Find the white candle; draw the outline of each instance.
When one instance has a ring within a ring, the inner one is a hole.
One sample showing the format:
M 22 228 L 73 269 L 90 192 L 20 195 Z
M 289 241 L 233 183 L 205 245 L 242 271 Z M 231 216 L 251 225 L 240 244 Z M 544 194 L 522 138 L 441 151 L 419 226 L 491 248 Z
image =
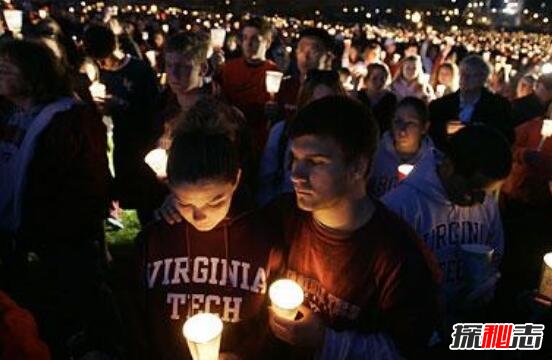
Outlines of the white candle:
M 283 78 L 283 73 L 278 71 L 267 71 L 266 74 L 266 84 L 267 92 L 273 95 L 279 92 L 280 87 L 282 78 Z
M 544 119 L 546 120 L 543 120 L 543 124 L 541 130 L 541 136 L 545 137 L 549 137 L 552 136 L 552 120 L 548 119 Z
M 20 33 L 22 28 L 23 16 L 23 12 L 20 10 L 7 9 L 9 10 L 4 10 L 4 16 L 6 23 L 7 26 L 9 30 L 15 33 Z
M 187 341 L 188 346 L 193 359 L 196 360 L 218 360 L 221 336 L 223 327 L 223 323 L 217 315 L 206 313 L 200 313 L 187 319 L 183 326 L 183 334 Z
M 442 97 L 444 94 L 446 90 L 446 85 L 442 84 L 438 84 L 436 87 L 436 93 L 437 97 Z
M 550 299 L 552 299 L 552 252 L 545 254 L 543 260 L 543 269 L 541 275 L 541 279 L 539 287 L 539 293 L 545 296 Z
M 162 27 L 163 32 L 168 33 L 169 31 L 169 25 L 167 24 L 163 24 Z
M 142 32 L 142 38 L 145 42 L 146 41 L 149 39 L 149 33 L 147 32 Z
M 145 53 L 146 57 L 150 63 L 150 65 L 154 68 L 155 68 L 157 63 L 156 60 L 157 60 L 156 55 L 156 51 L 154 50 L 150 50 Z
M 294 281 L 287 279 L 282 279 L 274 282 L 270 287 L 269 294 L 273 307 L 274 312 L 279 316 L 290 320 L 294 320 L 297 314 L 299 307 L 303 302 L 304 298 L 304 294 L 302 288 Z
M 545 140 L 549 137 L 552 136 L 552 120 L 548 119 L 544 119 L 543 122 L 541 129 L 541 140 L 539 144 L 538 148 L 539 152 L 541 150 Z
M 400 164 L 397 169 L 398 173 L 399 181 L 401 181 L 407 177 L 411 172 L 414 168 L 414 165 L 408 164 Z
M 226 30 L 224 29 L 218 28 L 214 28 L 213 30 L 212 28 L 210 32 L 211 36 L 211 43 L 214 48 L 222 48 L 224 45 L 225 38 L 226 34 Z
M 162 178 L 166 178 L 167 174 L 166 173 L 167 163 L 168 157 L 166 149 L 156 148 L 158 149 L 151 150 L 146 156 L 144 160 L 149 167 L 156 173 L 157 177 Z
M 105 98 L 106 96 L 106 86 L 103 84 L 99 82 L 95 81 L 90 85 L 89 89 L 93 98 Z

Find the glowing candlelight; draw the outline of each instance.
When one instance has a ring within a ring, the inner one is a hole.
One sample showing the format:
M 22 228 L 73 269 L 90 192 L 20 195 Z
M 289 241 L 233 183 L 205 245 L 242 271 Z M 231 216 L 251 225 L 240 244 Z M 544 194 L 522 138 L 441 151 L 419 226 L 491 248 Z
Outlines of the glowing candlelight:
M 214 28 L 213 30 L 212 28 L 210 32 L 211 36 L 211 43 L 214 49 L 215 48 L 222 48 L 224 45 L 224 43 L 226 35 L 226 30 L 224 29 L 218 28 Z
M 145 163 L 156 173 L 157 177 L 162 178 L 166 178 L 167 175 L 166 172 L 168 157 L 166 149 L 157 148 L 149 152 L 144 159 Z
M 541 67 L 541 71 L 543 74 L 547 74 L 552 73 L 552 63 L 546 63 Z
M 145 42 L 146 41 L 149 39 L 149 33 L 147 32 L 142 32 L 142 38 Z
M 267 92 L 269 92 L 272 98 L 275 94 L 279 92 L 281 81 L 283 77 L 283 73 L 278 71 L 267 71 L 266 74 L 266 84 Z
M 19 10 L 8 9 L 3 11 L 4 16 L 6 23 L 7 26 L 9 30 L 15 33 L 20 33 L 22 28 L 23 18 L 23 11 Z
M 90 85 L 89 89 L 91 94 L 93 98 L 105 98 L 106 96 L 106 86 L 103 84 L 99 82 L 95 81 Z
M 196 360 L 218 360 L 221 336 L 223 327 L 223 323 L 217 315 L 206 313 L 200 313 L 187 319 L 183 326 L 183 334 L 187 341 L 188 346 L 193 359 Z
M 545 296 L 550 299 L 552 299 L 552 252 L 551 252 L 544 255 L 543 260 L 543 267 L 541 275 L 541 279 L 539 287 L 539 293 Z
M 397 172 L 399 181 L 401 181 L 405 179 L 412 171 L 414 169 L 414 165 L 408 164 L 402 164 L 397 167 L 398 174 Z
M 297 314 L 299 307 L 303 302 L 304 298 L 304 294 L 302 288 L 294 281 L 286 279 L 282 279 L 274 282 L 269 289 L 269 294 L 274 312 L 279 316 L 290 320 L 294 320 Z
M 39 9 L 38 12 L 38 14 L 41 19 L 45 19 L 48 15 L 48 11 L 44 9 Z
M 150 50 L 145 53 L 146 57 L 150 63 L 153 68 L 155 68 L 157 64 L 156 51 L 154 50 Z
M 464 128 L 466 126 L 460 121 L 456 120 L 452 120 L 447 123 L 447 135 L 452 135 Z
M 163 24 L 162 27 L 162 31 L 166 33 L 170 32 L 169 31 L 169 25 L 167 24 Z
M 548 119 L 544 119 L 543 122 L 541 129 L 541 140 L 539 144 L 538 149 L 540 151 L 545 141 L 548 137 L 552 136 L 552 120 Z
M 445 93 L 446 89 L 446 85 L 442 84 L 438 84 L 436 87 L 436 96 L 438 97 L 442 97 Z

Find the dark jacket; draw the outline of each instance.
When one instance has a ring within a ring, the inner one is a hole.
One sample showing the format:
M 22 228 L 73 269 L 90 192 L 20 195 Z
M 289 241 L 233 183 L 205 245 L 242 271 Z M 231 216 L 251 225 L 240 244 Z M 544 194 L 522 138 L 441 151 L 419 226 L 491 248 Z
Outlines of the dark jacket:
M 56 114 L 49 125 L 37 140 L 35 154 L 29 165 L 26 187 L 23 197 L 23 211 L 21 229 L 18 242 L 40 253 L 44 251 L 57 253 L 78 248 L 100 246 L 103 241 L 103 220 L 106 216 L 109 202 L 109 186 L 111 177 L 108 167 L 106 129 L 96 110 L 80 103 L 64 113 Z
M 533 93 L 524 97 L 516 99 L 512 101 L 512 119 L 514 127 L 516 127 L 528 121 L 545 115 L 546 110 L 546 106 L 540 102 L 539 98 Z
M 476 105 L 470 122 L 471 124 L 480 123 L 485 124 L 498 130 L 504 134 L 511 144 L 515 136 L 511 116 L 511 106 L 507 99 L 499 95 L 494 94 L 484 88 L 482 91 L 480 100 Z M 459 119 L 460 105 L 460 91 L 456 91 L 455 93 L 447 95 L 430 103 L 429 107 L 431 124 L 429 132 L 435 144 L 438 148 L 442 149 L 446 143 L 447 139 L 447 135 L 446 128 L 449 121 Z

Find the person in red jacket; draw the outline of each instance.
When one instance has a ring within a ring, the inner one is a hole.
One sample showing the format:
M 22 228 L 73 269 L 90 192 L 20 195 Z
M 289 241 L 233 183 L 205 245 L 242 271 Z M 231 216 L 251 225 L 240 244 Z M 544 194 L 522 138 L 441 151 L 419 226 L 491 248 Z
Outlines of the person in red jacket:
M 268 135 L 267 122 L 264 114 L 265 104 L 271 99 L 266 89 L 266 71 L 276 71 L 277 67 L 275 63 L 266 59 L 266 52 L 272 42 L 272 27 L 264 18 L 251 18 L 242 24 L 241 35 L 241 45 L 243 56 L 229 61 L 223 65 L 217 78 L 222 88 L 222 92 L 231 105 L 238 107 L 244 114 L 252 131 L 258 153 L 262 151 Z
M 103 223 L 108 207 L 110 174 L 108 169 L 106 129 L 97 111 L 76 99 L 67 77 L 67 70 L 56 59 L 51 50 L 35 42 L 25 41 L 9 41 L 0 45 L 0 95 L 10 101 L 7 111 L 0 114 L 0 234 L 0 286 L 29 308 L 36 317 L 40 330 L 55 359 L 64 359 L 70 356 L 67 346 L 69 338 L 84 330 L 88 339 L 99 347 L 98 338 L 110 333 L 103 326 L 118 331 L 102 322 L 110 311 L 103 307 L 107 294 L 102 284 L 105 267 L 105 243 Z
M 290 128 L 292 163 L 291 177 L 296 197 L 282 198 L 267 208 L 269 218 L 276 222 L 272 228 L 283 230 L 283 235 L 289 248 L 284 276 L 297 282 L 305 293 L 305 303 L 300 309 L 301 316 L 293 322 L 270 313 L 269 326 L 276 337 L 293 346 L 292 351 L 303 358 L 316 354 L 319 359 L 394 359 L 401 357 L 412 359 L 422 358 L 438 319 L 437 271 L 435 260 L 410 227 L 374 198 L 366 193 L 367 176 L 377 142 L 377 127 L 368 110 L 357 101 L 346 97 L 326 97 L 311 103 L 299 111 Z
M 139 341 L 146 348 L 137 356 L 150 359 L 191 359 L 183 334 L 182 327 L 187 318 L 199 312 L 216 313 L 224 323 L 221 347 L 222 359 L 259 359 L 266 334 L 266 297 L 269 279 L 275 275 L 281 255 L 274 246 L 273 232 L 256 211 L 240 183 L 242 174 L 235 142 L 224 133 L 212 128 L 191 127 L 185 122 L 175 135 L 169 153 L 167 173 L 176 211 L 182 215 L 181 221 L 174 223 L 171 217 L 150 224 L 138 235 L 140 287 L 138 299 L 146 299 L 140 316 L 145 324 L 137 327 L 146 331 Z

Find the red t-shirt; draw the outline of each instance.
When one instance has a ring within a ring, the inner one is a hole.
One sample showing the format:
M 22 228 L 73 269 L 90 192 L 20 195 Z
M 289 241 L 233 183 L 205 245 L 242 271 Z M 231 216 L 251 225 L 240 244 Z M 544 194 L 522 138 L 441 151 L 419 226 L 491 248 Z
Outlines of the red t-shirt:
M 305 292 L 305 304 L 321 315 L 327 326 L 337 331 L 352 330 L 362 333 L 385 332 L 391 336 L 405 357 L 414 358 L 422 353 L 432 332 L 436 327 L 439 318 L 438 283 L 440 275 L 435 259 L 409 226 L 377 201 L 375 213 L 365 225 L 353 233 L 336 233 L 324 228 L 313 220 L 312 214 L 298 209 L 292 196 L 287 196 L 270 205 L 269 211 L 273 219 L 282 218 L 285 239 L 289 247 L 285 276 L 298 282 Z
M 265 61 L 254 65 L 247 62 L 241 57 L 229 61 L 222 67 L 219 79 L 222 89 L 223 94 L 231 104 L 239 108 L 244 114 L 253 131 L 255 146 L 257 150 L 262 151 L 268 135 L 268 131 L 266 122 L 264 106 L 270 100 L 270 96 L 266 89 L 266 71 L 270 71 L 277 70 L 277 65 L 270 61 Z

